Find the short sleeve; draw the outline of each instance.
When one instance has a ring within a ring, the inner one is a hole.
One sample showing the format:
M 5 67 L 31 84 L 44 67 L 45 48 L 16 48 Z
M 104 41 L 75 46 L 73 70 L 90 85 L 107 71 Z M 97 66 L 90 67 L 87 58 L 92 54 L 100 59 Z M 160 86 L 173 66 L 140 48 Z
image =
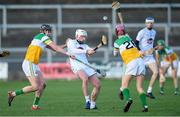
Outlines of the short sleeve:
M 115 42 L 114 43 L 114 48 L 115 48 L 119 49 L 119 45 Z
M 42 36 L 42 42 L 47 45 L 49 45 L 52 41 L 48 36 L 44 36 L 43 38 Z
M 141 41 L 141 40 L 143 37 L 143 30 L 142 30 L 138 32 L 136 39 L 137 41 Z

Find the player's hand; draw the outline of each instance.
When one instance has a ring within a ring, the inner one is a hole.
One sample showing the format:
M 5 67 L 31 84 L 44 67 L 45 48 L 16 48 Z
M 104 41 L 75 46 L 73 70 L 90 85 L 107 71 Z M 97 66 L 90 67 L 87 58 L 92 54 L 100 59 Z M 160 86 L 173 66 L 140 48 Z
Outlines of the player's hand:
M 92 50 L 94 49 L 90 49 L 86 51 L 88 52 L 87 53 L 89 56 L 95 53 L 97 51 Z
M 73 55 L 67 52 L 66 51 L 66 55 L 72 59 L 76 59 L 77 58 Z
M 77 58 L 73 55 L 69 55 L 69 56 L 71 59 L 75 59 Z
M 144 57 L 143 56 L 146 54 L 144 52 L 140 51 L 139 52 L 140 56 Z
M 2 56 L 0 57 L 5 57 L 10 55 L 10 52 L 8 50 L 4 50 L 0 55 Z

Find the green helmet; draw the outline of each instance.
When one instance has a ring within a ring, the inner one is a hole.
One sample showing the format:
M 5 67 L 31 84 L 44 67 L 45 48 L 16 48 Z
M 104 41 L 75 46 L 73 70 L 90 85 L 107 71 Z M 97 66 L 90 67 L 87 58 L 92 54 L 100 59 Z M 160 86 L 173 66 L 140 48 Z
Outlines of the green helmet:
M 157 45 L 164 46 L 165 46 L 165 41 L 163 40 L 158 40 L 157 43 Z

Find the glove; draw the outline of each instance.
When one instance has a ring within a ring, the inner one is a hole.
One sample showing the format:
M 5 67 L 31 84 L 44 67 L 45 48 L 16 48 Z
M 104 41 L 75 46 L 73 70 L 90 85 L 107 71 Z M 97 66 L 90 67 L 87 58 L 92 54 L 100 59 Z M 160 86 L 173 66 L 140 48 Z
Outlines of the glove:
M 8 50 L 4 50 L 4 52 L 3 50 L 1 54 L 0 52 L 0 57 L 5 57 L 10 55 L 10 52 Z

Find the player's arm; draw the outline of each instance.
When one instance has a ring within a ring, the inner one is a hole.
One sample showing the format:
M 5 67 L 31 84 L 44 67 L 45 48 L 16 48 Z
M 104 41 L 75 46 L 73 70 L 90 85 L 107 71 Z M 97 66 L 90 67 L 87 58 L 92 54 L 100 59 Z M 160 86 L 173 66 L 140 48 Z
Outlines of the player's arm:
M 113 55 L 116 56 L 118 55 L 119 50 L 119 46 L 118 43 L 117 45 L 115 41 L 114 46 Z
M 143 30 L 142 30 L 138 32 L 135 42 L 136 46 L 139 51 L 139 54 L 143 57 L 145 54 L 145 52 L 141 51 L 139 44 L 143 37 Z
M 81 49 L 77 48 L 74 42 L 70 39 L 68 39 L 67 42 L 67 46 L 70 51 L 74 54 L 86 54 L 87 52 L 87 50 L 85 49 Z
M 119 49 L 118 48 L 114 48 L 113 53 L 114 56 L 117 56 L 119 51 Z
M 46 36 L 42 39 L 44 44 L 46 44 L 46 48 L 47 48 L 56 52 L 58 52 L 66 55 L 72 58 L 75 58 L 67 52 L 62 48 L 64 46 L 59 46 L 54 43 L 48 36 Z
M 143 32 L 141 31 L 139 31 L 136 38 L 135 43 L 138 50 L 141 51 L 140 46 L 139 48 L 139 43 L 143 37 Z
M 62 53 L 69 56 L 69 53 L 64 50 L 63 47 L 64 46 L 59 46 L 57 45 L 53 42 L 50 43 L 45 47 L 52 50 L 53 50 L 53 51 Z
M 66 42 L 65 44 L 61 45 L 59 45 L 60 48 L 65 49 L 67 46 Z
M 93 48 L 91 48 L 87 45 L 86 44 L 87 55 L 90 56 L 94 54 L 95 53 L 96 53 L 95 49 Z

